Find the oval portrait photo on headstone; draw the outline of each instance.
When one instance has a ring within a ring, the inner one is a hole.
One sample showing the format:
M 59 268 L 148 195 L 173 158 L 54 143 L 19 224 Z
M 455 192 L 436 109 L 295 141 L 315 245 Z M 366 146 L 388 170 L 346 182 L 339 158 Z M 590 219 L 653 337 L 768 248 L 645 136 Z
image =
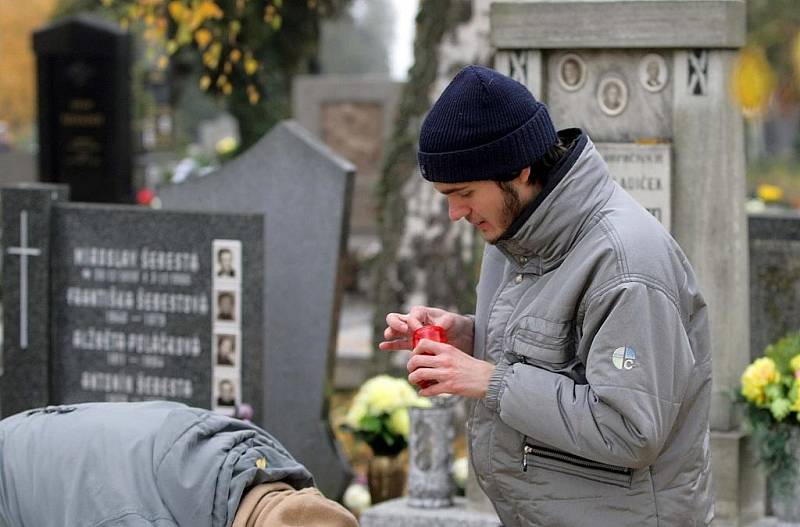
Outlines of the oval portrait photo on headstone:
M 600 80 L 598 87 L 597 96 L 598 103 L 602 112 L 609 116 L 616 116 L 622 113 L 626 108 L 628 101 L 628 89 L 626 84 L 622 78 L 616 75 L 607 75 Z
M 666 85 L 669 77 L 669 73 L 666 61 L 663 56 L 653 53 L 644 56 L 639 63 L 638 74 L 641 85 L 648 91 L 652 93 L 661 91 Z
M 557 70 L 557 77 L 560 85 L 564 90 L 572 92 L 580 89 L 585 83 L 587 75 L 586 72 L 586 64 L 580 56 L 574 53 L 567 53 L 561 57 L 558 63 Z

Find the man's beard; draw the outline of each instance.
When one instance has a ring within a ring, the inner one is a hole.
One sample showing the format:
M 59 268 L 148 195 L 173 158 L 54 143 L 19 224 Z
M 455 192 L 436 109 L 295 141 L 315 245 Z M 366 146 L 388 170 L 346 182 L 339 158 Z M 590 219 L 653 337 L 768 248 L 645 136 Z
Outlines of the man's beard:
M 502 181 L 497 181 L 503 195 L 503 208 L 501 212 L 500 221 L 503 226 L 503 232 L 497 236 L 491 239 L 486 239 L 487 243 L 494 245 L 500 240 L 514 221 L 522 212 L 526 205 L 522 203 L 519 193 L 510 183 Z

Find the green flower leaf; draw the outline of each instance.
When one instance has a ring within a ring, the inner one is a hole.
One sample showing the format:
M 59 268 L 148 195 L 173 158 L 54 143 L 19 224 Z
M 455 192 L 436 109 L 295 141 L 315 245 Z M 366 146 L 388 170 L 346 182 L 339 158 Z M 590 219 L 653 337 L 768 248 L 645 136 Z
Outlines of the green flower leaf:
M 780 398 L 773 401 L 770 405 L 770 410 L 773 416 L 776 420 L 781 421 L 790 413 L 791 404 L 789 400 L 784 398 Z
M 775 400 L 783 398 L 783 386 L 780 384 L 770 384 L 765 387 L 765 392 L 769 400 Z
M 376 416 L 372 415 L 365 415 L 359 423 L 362 430 L 368 432 L 379 433 L 382 427 L 382 422 L 380 418 Z

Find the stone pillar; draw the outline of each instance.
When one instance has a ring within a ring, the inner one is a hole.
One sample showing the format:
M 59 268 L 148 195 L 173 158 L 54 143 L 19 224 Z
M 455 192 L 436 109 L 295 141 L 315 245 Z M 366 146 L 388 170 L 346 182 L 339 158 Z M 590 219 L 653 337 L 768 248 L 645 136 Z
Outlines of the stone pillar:
M 666 175 L 667 188 L 650 193 L 666 199 L 668 211 L 652 209 L 658 218 L 672 218 L 667 226 L 686 253 L 695 270 L 710 311 L 713 350 L 712 459 L 716 487 L 717 525 L 742 525 L 763 513 L 763 478 L 753 471 L 751 454 L 744 442 L 734 410 L 726 393 L 738 386 L 740 376 L 749 360 L 747 224 L 744 209 L 745 190 L 744 135 L 742 116 L 731 100 L 728 84 L 736 53 L 745 41 L 745 4 L 743 0 L 663 0 L 641 1 L 617 0 L 521 0 L 494 2 L 491 13 L 491 41 L 497 49 L 495 68 L 527 85 L 536 97 L 548 104 L 557 127 L 584 127 L 603 153 L 636 151 L 647 156 L 646 149 L 656 144 L 664 161 L 654 162 L 653 168 Z M 620 163 L 610 163 L 613 173 L 651 173 L 650 168 L 623 160 L 627 157 L 619 154 Z M 619 182 L 647 207 L 646 199 Z

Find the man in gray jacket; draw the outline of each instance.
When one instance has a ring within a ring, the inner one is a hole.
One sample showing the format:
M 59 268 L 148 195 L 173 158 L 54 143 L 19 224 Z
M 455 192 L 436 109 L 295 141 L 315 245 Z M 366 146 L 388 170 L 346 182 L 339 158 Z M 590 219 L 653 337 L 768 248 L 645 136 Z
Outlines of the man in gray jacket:
M 422 175 L 447 197 L 451 220 L 469 220 L 486 240 L 474 318 L 424 306 L 388 315 L 382 350 L 408 349 L 412 332 L 424 324 L 444 326 L 449 344 L 422 340 L 408 362 L 409 380 L 423 387 L 421 395 L 458 394 L 471 398 L 468 431 L 471 461 L 478 480 L 506 526 L 706 526 L 714 518 L 708 428 L 711 381 L 711 356 L 706 306 L 686 257 L 667 231 L 612 180 L 607 166 L 586 134 L 576 128 L 556 133 L 547 111 L 521 84 L 492 70 L 470 65 L 456 76 L 427 115 L 421 130 L 418 155 Z
M 319 527 L 357 527 L 356 519 L 340 505 L 323 497 L 313 486 L 312 475 L 272 436 L 252 424 L 199 409 L 162 401 L 142 403 L 99 403 L 45 407 L 21 413 L 0 421 L 0 527 L 284 527 L 300 525 Z

